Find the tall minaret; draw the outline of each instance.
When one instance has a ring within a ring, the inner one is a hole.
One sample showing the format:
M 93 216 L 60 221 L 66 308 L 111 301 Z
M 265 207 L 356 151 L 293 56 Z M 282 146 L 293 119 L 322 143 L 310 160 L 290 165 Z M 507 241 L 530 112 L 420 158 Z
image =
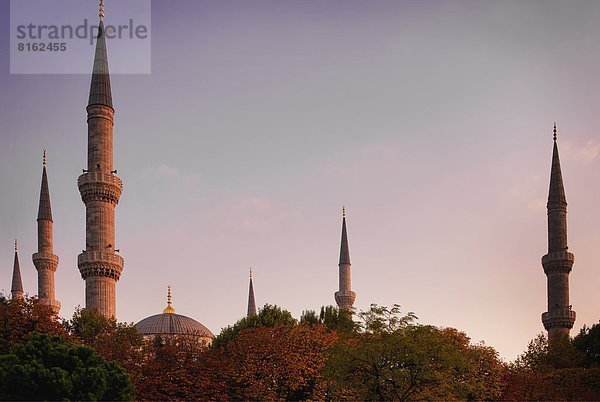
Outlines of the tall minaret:
M 57 269 L 59 262 L 59 257 L 53 254 L 53 224 L 50 199 L 46 168 L 46 152 L 44 149 L 43 160 L 43 167 L 39 206 L 37 221 L 38 227 L 38 252 L 32 255 L 33 262 L 38 272 L 38 296 L 41 302 L 50 306 L 55 314 L 59 313 L 61 304 L 55 298 L 55 284 L 54 275 Z
M 88 133 L 88 167 L 78 179 L 78 185 L 81 196 L 86 208 L 86 248 L 78 257 L 78 266 L 82 277 L 86 284 L 86 309 L 96 309 L 106 317 L 116 317 L 116 283 L 119 279 L 123 268 L 123 258 L 115 253 L 115 234 L 114 211 L 122 192 L 122 182 L 116 175 L 117 171 L 113 169 L 113 131 L 114 119 L 104 26 L 104 4 L 100 0 L 99 26 L 87 113 Z
M 339 291 L 335 292 L 335 299 L 337 304 L 340 309 L 349 310 L 352 308 L 357 294 L 351 290 L 351 273 L 350 269 L 351 265 L 350 260 L 347 234 L 346 227 L 346 216 L 345 207 L 343 207 L 342 214 L 343 218 L 342 225 L 342 230 L 340 254 L 339 265 Z
M 567 205 L 563 183 L 557 143 L 557 131 L 555 123 L 553 133 L 554 142 L 547 211 L 548 209 L 548 254 L 542 257 L 542 263 L 547 279 L 548 311 L 542 314 L 542 320 L 550 341 L 560 335 L 568 336 L 575 320 L 576 316 L 569 303 L 569 277 L 574 261 L 574 255 L 568 251 L 567 234 Z
M 252 276 L 252 270 L 250 267 L 249 280 L 249 292 L 248 301 L 247 316 L 256 315 L 257 313 L 254 294 Z
M 24 292 L 22 282 L 18 257 L 18 243 L 15 239 L 15 248 L 14 261 L 12 281 L 11 288 L 11 295 L 13 300 L 22 299 L 24 295 Z

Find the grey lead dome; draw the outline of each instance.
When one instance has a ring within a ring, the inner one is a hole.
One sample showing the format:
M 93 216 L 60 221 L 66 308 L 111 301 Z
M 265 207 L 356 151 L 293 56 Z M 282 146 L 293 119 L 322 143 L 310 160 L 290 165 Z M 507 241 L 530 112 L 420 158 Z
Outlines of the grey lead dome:
M 197 321 L 189 317 L 177 314 L 169 313 L 164 313 L 151 316 L 144 319 L 135 324 L 137 331 L 144 335 L 189 335 L 214 338 L 213 332 Z

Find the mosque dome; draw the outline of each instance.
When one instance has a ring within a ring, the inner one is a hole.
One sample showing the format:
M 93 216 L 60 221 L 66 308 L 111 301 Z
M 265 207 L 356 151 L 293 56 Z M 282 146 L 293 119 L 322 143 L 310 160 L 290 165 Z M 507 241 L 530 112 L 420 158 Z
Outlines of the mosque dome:
M 168 303 L 162 314 L 158 314 L 145 318 L 135 324 L 135 329 L 145 337 L 162 336 L 171 336 L 184 335 L 202 338 L 210 342 L 215 337 L 209 329 L 199 322 L 189 317 L 183 315 L 177 314 L 171 303 L 171 290 L 169 286 L 168 295 Z

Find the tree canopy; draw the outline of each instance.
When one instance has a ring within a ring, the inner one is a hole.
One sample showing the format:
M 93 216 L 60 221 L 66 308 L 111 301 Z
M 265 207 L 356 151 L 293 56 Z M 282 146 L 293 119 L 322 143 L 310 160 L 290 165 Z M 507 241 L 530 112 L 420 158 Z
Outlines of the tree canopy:
M 60 337 L 34 333 L 27 343 L 13 346 L 8 354 L 0 355 L 0 399 L 5 400 L 130 400 L 134 397 L 134 389 L 126 372 L 116 364 L 107 362 L 91 347 L 69 343 Z
M 258 314 L 244 317 L 231 326 L 224 328 L 219 335 L 215 337 L 212 344 L 215 348 L 225 344 L 236 337 L 239 332 L 247 328 L 267 326 L 265 327 L 272 327 L 278 324 L 292 326 L 297 324 L 297 322 L 289 311 L 281 309 L 280 307 L 267 304 L 262 308 L 260 309 Z
M 372 400 L 447 399 L 494 399 L 499 397 L 501 389 L 501 364 L 494 349 L 483 345 L 471 345 L 470 340 L 465 334 L 453 329 L 441 329 L 431 326 L 415 324 L 416 317 L 411 313 L 401 316 L 399 306 L 395 305 L 391 309 L 373 304 L 368 311 L 359 313 L 361 331 L 356 336 L 334 346 L 328 360 L 328 373 L 338 390 L 352 389 L 356 399 Z
M 600 324 L 585 326 L 575 338 L 554 339 L 551 343 L 542 334 L 531 341 L 526 351 L 512 364 L 501 363 L 495 349 L 482 343 L 472 343 L 467 335 L 455 329 L 418 324 L 415 313 L 403 314 L 398 304 L 389 307 L 373 305 L 365 311 L 345 311 L 332 306 L 322 307 L 319 314 L 308 309 L 297 322 L 289 311 L 267 304 L 255 315 L 244 317 L 222 331 L 210 348 L 186 338 L 157 337 L 145 342 L 132 325 L 105 318 L 93 310 L 78 309 L 70 320 L 61 320 L 35 298 L 12 301 L 0 295 L 0 399 L 130 399 L 134 397 L 140 400 L 308 400 L 457 400 L 600 400 L 600 383 L 599 350 Z

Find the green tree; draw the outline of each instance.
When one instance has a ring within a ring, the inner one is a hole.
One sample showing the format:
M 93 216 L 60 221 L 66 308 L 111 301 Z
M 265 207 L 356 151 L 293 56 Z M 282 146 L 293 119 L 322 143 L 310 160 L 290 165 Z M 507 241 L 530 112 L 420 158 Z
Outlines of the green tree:
M 389 308 L 374 305 L 367 311 L 359 313 L 361 332 L 333 346 L 326 371 L 333 383 L 332 395 L 341 390 L 353 389 L 356 399 L 374 400 L 440 399 L 498 399 L 502 388 L 502 366 L 494 349 L 483 345 L 471 345 L 470 340 L 465 334 L 453 329 L 441 329 L 431 326 L 416 325 L 413 312 L 402 316 L 398 305 Z
M 308 310 L 303 312 L 300 320 L 300 324 L 307 325 L 324 324 L 327 329 L 336 331 L 340 334 L 347 334 L 355 332 L 358 327 L 352 318 L 352 311 L 342 310 L 336 307 L 329 305 L 331 306 L 322 306 L 318 315 L 314 310 Z
M 584 327 L 572 341 L 568 336 L 559 337 L 550 342 L 543 333 L 539 335 L 529 343 L 527 350 L 517 358 L 515 362 L 508 367 L 505 378 L 505 388 L 500 399 L 507 400 L 600 400 L 600 368 L 594 363 L 595 349 L 596 344 L 594 340 L 600 333 L 598 329 Z
M 584 325 L 580 332 L 573 340 L 573 345 L 583 356 L 584 364 L 589 367 L 600 367 L 600 322 L 590 327 Z
M 141 350 L 143 339 L 142 335 L 138 333 L 133 324 L 123 323 L 119 323 L 113 318 L 106 318 L 96 310 L 82 309 L 77 309 L 74 314 L 71 320 L 67 321 L 65 324 L 70 333 L 75 339 L 79 340 L 85 345 L 94 348 L 101 356 L 109 361 L 116 361 L 129 372 L 133 379 L 138 371 L 142 351 Z
M 289 312 L 278 307 L 267 304 L 261 309 L 260 309 L 258 314 L 245 317 L 239 320 L 234 324 L 223 329 L 219 335 L 214 338 L 212 345 L 214 347 L 218 347 L 223 345 L 235 338 L 239 332 L 244 329 L 256 327 L 273 327 L 278 324 L 289 326 L 293 326 L 297 324 L 297 322 Z
M 537 372 L 542 372 L 557 369 L 580 367 L 582 360 L 582 355 L 573 345 L 568 336 L 559 336 L 549 343 L 548 340 L 544 334 L 540 334 L 529 343 L 528 348 L 524 353 L 517 358 L 514 364 L 516 369 L 528 369 Z
M 131 400 L 134 395 L 134 389 L 126 372 L 116 364 L 108 362 L 98 355 L 95 350 L 86 346 L 72 344 L 59 337 L 55 337 L 43 334 L 32 334 L 31 338 L 26 344 L 13 346 L 9 354 L 0 355 L 0 399 L 5 400 Z

